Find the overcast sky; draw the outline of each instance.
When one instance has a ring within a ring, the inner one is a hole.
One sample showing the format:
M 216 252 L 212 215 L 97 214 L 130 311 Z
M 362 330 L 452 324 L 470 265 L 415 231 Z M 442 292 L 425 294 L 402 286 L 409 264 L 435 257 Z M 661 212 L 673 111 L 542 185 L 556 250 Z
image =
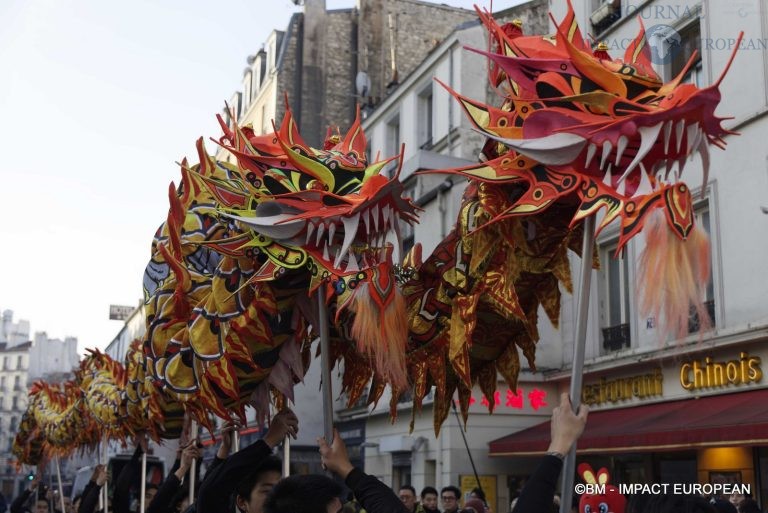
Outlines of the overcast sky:
M 13 309 L 16 319 L 30 320 L 32 331 L 46 331 L 50 337 L 78 336 L 81 348 L 106 346 L 121 328 L 121 322 L 108 320 L 109 304 L 137 305 L 141 297 L 141 280 L 153 233 L 167 215 L 167 184 L 180 178 L 174 162 L 186 155 L 196 162 L 194 143 L 199 136 L 219 136 L 214 116 L 239 86 L 247 56 L 257 51 L 272 29 L 284 29 L 295 7 L 290 0 L 221 0 L 215 3 L 199 0 L 109 2 L 92 0 L 3 0 L 0 4 L 0 135 L 4 159 L 0 167 L 0 310 Z M 352 7 L 353 0 L 327 0 L 328 8 Z M 472 0 L 442 0 L 447 4 L 471 9 Z M 494 11 L 521 1 L 494 1 Z

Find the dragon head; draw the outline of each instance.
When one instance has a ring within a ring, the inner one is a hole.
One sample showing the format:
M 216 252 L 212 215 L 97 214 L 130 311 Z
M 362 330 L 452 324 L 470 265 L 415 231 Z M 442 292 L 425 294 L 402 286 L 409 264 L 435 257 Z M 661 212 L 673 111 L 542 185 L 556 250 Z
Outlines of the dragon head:
M 323 149 L 310 148 L 302 139 L 288 106 L 280 128 L 269 134 L 257 136 L 249 126 L 230 128 L 219 118 L 224 134 L 219 142 L 236 157 L 244 179 L 218 182 L 208 179 L 206 185 L 222 207 L 220 214 L 239 225 L 244 232 L 237 251 L 253 257 L 261 266 L 252 279 L 269 281 L 290 271 L 308 277 L 309 293 L 320 292 L 328 303 L 334 299 L 336 325 L 346 315 L 354 314 L 351 335 L 361 351 L 380 360 L 382 352 L 391 354 L 378 367 L 381 373 L 404 386 L 406 381 L 402 354 L 407 335 L 403 302 L 396 285 L 401 243 L 400 222 L 413 223 L 417 220 L 417 207 L 404 195 L 404 188 L 398 177 L 403 155 L 369 164 L 365 155 L 366 139 L 360 125 L 359 108 L 354 123 L 344 136 L 330 132 Z M 384 168 L 395 160 L 399 163 L 391 177 L 384 176 Z M 391 337 L 393 330 L 401 335 Z
M 718 88 L 733 59 L 733 54 L 718 81 L 705 89 L 682 81 L 695 60 L 694 54 L 677 77 L 665 84 L 654 71 L 643 25 L 621 60 L 611 58 L 605 45 L 598 45 L 594 51 L 582 37 L 570 1 L 567 14 L 552 36 L 524 36 L 518 25 L 499 26 L 489 13 L 478 12 L 491 37 L 490 51 L 472 50 L 490 58 L 490 80 L 503 96 L 503 103 L 498 109 L 453 92 L 476 129 L 489 138 L 482 152 L 481 164 L 448 171 L 507 189 L 487 195 L 486 208 L 495 222 L 511 217 L 539 213 L 556 203 L 577 204 L 571 226 L 603 209 L 596 233 L 618 218 L 620 225 L 617 254 L 643 227 L 647 219 L 653 219 L 649 226 L 665 221 L 673 238 L 666 238 L 665 233 L 655 232 L 657 243 L 646 252 L 645 267 L 659 271 L 662 260 L 681 242 L 693 239 L 686 247 L 686 269 L 691 277 L 675 308 L 655 302 L 654 310 L 662 309 L 678 334 L 686 332 L 689 302 L 697 306 L 701 283 L 707 283 L 709 273 L 706 238 L 694 229 L 691 189 L 680 180 L 687 159 L 698 153 L 702 163 L 704 184 L 708 179 L 710 146 L 725 147 L 724 135 L 736 133 L 725 129 L 715 111 L 722 97 Z M 663 281 L 682 270 L 667 265 L 666 271 L 650 273 L 654 295 L 662 288 Z

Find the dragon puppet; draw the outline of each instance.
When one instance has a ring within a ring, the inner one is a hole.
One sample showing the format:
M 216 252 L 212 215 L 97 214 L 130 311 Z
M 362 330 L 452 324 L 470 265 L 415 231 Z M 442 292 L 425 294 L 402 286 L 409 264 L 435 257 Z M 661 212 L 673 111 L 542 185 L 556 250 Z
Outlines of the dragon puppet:
M 615 221 L 619 226 L 618 252 L 642 230 L 646 240 L 640 275 L 646 292 L 641 307 L 662 320 L 665 334 L 686 334 L 691 307 L 697 311 L 704 330 L 707 317 L 700 300 L 710 270 L 706 235 L 694 224 L 692 191 L 680 179 L 686 159 L 698 153 L 707 179 L 710 146 L 724 147 L 727 131 L 714 112 L 720 100 L 719 85 L 734 57 L 714 85 L 700 89 L 683 81 L 687 68 L 666 84 L 653 72 L 643 28 L 620 60 L 599 45 L 594 51 L 582 37 L 571 6 L 552 36 L 523 36 L 520 22 L 500 25 L 486 12 L 478 12 L 491 37 L 487 51 L 475 50 L 489 59 L 489 81 L 503 99 L 497 108 L 450 91 L 476 128 L 487 137 L 479 164 L 437 172 L 466 176 L 468 183 L 455 228 L 425 260 L 418 244 L 406 256 L 400 255 L 400 226 L 418 221 L 418 210 L 398 179 L 403 154 L 369 162 L 359 115 L 344 136 L 330 129 L 321 150 L 304 143 L 290 108 L 272 134 L 257 135 L 251 127 L 220 121 L 224 134 L 217 142 L 232 155 L 232 161 L 216 161 L 197 141 L 198 165 L 181 162 L 181 184 L 169 188 L 170 213 L 155 235 L 144 279 L 147 334 L 132 346 L 122 370 L 95 354 L 78 379 L 80 393 L 70 394 L 80 417 L 103 432 L 148 430 L 155 438 L 179 437 L 185 411 L 210 428 L 211 416 L 244 418 L 245 405 L 255 406 L 260 422 L 268 415 L 270 403 L 284 404 L 311 362 L 311 341 L 318 336 L 320 301 L 329 313 L 331 362 L 343 362 L 342 389 L 351 405 L 367 391 L 369 403 L 377 402 L 388 385 L 392 390 L 392 414 L 401 395 L 412 391 L 415 413 L 430 390 L 435 389 L 434 424 L 438 431 L 456 393 L 466 420 L 472 386 L 478 384 L 487 398 L 493 396 L 500 373 L 514 390 L 520 368 L 520 351 L 534 370 L 539 306 L 557 327 L 561 290 L 572 291 L 568 251 L 580 253 L 584 218 L 601 213 L 597 231 Z M 46 433 L 45 422 L 26 415 L 19 446 L 36 455 Z M 57 419 L 74 413 L 63 406 L 67 401 L 46 399 Z

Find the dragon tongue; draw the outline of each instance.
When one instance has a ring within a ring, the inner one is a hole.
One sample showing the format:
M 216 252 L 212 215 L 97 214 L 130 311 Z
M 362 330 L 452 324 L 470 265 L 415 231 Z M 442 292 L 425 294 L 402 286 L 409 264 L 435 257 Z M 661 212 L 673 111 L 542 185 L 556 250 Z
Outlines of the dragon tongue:
M 344 226 L 344 239 L 338 255 L 333 267 L 338 268 L 341 262 L 342 255 L 346 255 L 356 234 L 360 218 L 360 214 L 358 213 L 351 216 L 342 218 Z

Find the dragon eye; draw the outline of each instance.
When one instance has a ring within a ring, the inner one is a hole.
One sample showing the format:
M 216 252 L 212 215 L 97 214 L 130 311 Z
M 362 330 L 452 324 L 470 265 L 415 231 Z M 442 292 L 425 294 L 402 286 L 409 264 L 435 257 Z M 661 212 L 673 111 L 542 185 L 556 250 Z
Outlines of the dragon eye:
M 585 504 L 584 511 L 583 513 L 591 513 L 591 506 L 589 504 Z
M 604 502 L 603 502 L 599 504 L 599 513 L 607 513 L 608 511 L 608 507 L 606 503 Z

